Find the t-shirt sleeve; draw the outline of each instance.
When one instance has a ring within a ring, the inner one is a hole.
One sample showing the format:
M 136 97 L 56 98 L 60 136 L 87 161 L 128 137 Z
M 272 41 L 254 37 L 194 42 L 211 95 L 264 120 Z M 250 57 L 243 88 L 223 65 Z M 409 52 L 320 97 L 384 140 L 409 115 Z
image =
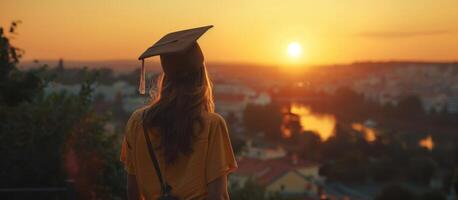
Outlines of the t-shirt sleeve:
M 223 118 L 219 117 L 217 123 L 212 127 L 209 134 L 207 159 L 206 162 L 206 173 L 207 183 L 211 182 L 223 175 L 225 175 L 231 172 L 237 168 L 237 164 L 235 158 L 231 144 L 227 126 Z
M 134 118 L 132 115 L 131 117 L 128 121 L 126 126 L 125 135 L 122 143 L 121 150 L 120 160 L 123 162 L 125 170 L 126 170 L 128 174 L 134 175 L 136 174 L 135 170 L 134 155 L 134 150 L 132 145 L 134 144 L 134 137 L 135 125 Z

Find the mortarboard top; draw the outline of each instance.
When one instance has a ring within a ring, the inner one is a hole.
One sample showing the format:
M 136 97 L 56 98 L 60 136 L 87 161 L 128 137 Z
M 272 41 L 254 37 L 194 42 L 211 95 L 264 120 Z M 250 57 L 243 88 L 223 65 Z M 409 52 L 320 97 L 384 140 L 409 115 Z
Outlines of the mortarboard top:
M 147 49 L 139 58 L 139 60 L 158 55 L 183 52 L 193 45 L 207 30 L 213 27 L 213 25 L 206 26 L 174 32 L 168 34 L 163 37 L 152 46 Z
M 185 52 L 192 47 L 196 47 L 198 52 L 202 55 L 200 49 L 197 44 L 197 40 L 209 29 L 213 27 L 213 25 L 208 25 L 210 26 L 206 26 L 190 29 L 174 32 L 168 34 L 163 37 L 152 46 L 147 49 L 138 59 L 142 60 L 142 64 L 139 90 L 140 94 L 145 94 L 145 74 L 144 59 L 158 55 L 164 55 Z M 193 51 L 197 51 L 194 48 Z

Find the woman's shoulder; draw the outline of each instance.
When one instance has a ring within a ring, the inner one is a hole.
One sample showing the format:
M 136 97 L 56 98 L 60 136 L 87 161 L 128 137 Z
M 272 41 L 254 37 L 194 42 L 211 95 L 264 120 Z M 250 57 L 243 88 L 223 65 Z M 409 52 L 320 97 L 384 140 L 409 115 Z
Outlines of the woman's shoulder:
M 141 107 L 143 108 L 135 109 L 137 110 L 133 111 L 129 119 L 129 122 L 128 123 L 138 124 L 139 123 L 142 121 L 144 111 L 148 108 L 144 107 Z
M 212 124 L 219 124 L 223 123 L 224 124 L 226 123 L 224 118 L 218 113 L 214 112 L 205 112 L 203 115 L 203 117 L 204 119 Z

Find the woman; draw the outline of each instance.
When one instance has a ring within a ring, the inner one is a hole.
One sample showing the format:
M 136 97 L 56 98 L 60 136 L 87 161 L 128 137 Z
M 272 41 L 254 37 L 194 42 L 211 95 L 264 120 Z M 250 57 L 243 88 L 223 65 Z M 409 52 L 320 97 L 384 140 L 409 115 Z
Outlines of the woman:
M 134 112 L 128 121 L 125 136 L 121 158 L 128 174 L 127 185 L 129 199 L 158 199 L 164 194 L 157 174 L 145 138 L 150 138 L 153 154 L 157 159 L 159 169 L 164 180 L 171 188 L 171 195 L 180 199 L 203 199 L 216 200 L 229 199 L 227 188 L 227 175 L 237 167 L 230 141 L 225 121 L 221 116 L 215 113 L 212 94 L 212 85 L 205 66 L 202 52 L 196 41 L 199 36 L 191 38 L 192 42 L 174 50 L 164 53 L 164 48 L 172 48 L 166 45 L 177 45 L 166 41 L 171 38 L 169 34 L 150 48 L 142 55 L 140 59 L 154 55 L 160 55 L 161 64 L 164 72 L 159 78 L 157 88 L 157 94 L 147 106 Z M 189 39 L 190 35 L 202 34 L 211 27 L 203 27 L 199 30 L 193 29 L 172 33 L 172 41 Z

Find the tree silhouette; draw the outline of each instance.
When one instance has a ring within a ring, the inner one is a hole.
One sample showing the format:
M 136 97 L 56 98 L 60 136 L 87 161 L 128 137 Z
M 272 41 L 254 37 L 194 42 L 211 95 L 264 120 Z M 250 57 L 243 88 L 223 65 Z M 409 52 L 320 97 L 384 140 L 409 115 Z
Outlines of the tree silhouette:
M 397 185 L 390 185 L 388 186 L 383 188 L 381 192 L 375 199 L 376 200 L 412 200 L 416 199 L 415 195 L 409 190 L 401 186 Z
M 48 81 L 41 76 L 47 70 L 43 68 L 38 71 L 21 71 L 15 66 L 19 63 L 21 55 L 16 47 L 10 45 L 10 38 L 5 34 L 0 26 L 1 39 L 0 46 L 1 53 L 0 60 L 1 77 L 0 82 L 0 137 L 0 153 L 2 157 L 0 161 L 0 188 L 47 187 L 60 187 L 65 186 L 67 180 L 73 180 L 76 192 L 75 199 L 115 199 L 125 197 L 124 180 L 124 175 L 121 163 L 117 161 L 119 150 L 119 139 L 117 135 L 108 135 L 104 128 L 107 118 L 95 112 L 92 106 L 92 99 L 93 87 L 97 76 L 93 73 L 86 73 L 78 94 L 69 94 L 65 92 L 43 92 Z M 4 199 L 62 199 L 66 197 L 42 193 L 32 193 L 23 192 L 11 194 Z M 10 33 L 15 33 L 17 22 L 13 22 Z
M 15 106 L 25 101 L 31 102 L 35 95 L 38 95 L 43 86 L 42 80 L 36 75 L 36 72 L 23 72 L 18 70 L 16 66 L 22 56 L 23 51 L 11 44 L 9 39 L 1 26 L 0 28 L 0 103 L 11 106 Z M 17 26 L 21 21 L 13 21 L 9 29 L 9 34 L 15 35 Z

